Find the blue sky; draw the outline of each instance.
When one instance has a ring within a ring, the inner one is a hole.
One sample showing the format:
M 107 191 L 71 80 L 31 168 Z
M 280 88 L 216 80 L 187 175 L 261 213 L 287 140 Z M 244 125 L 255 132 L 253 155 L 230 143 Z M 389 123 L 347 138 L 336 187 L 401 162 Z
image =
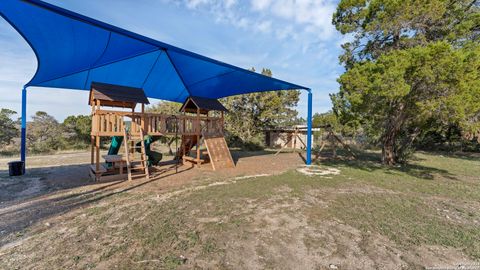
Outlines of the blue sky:
M 209 57 L 245 68 L 255 67 L 258 71 L 264 67 L 272 69 L 274 77 L 313 88 L 314 98 L 314 112 L 324 112 L 330 109 L 331 105 L 328 94 L 338 91 L 337 77 L 341 74 L 343 69 L 338 63 L 338 56 L 341 52 L 340 46 L 346 39 L 339 34 L 331 24 L 331 19 L 337 1 L 325 0 L 134 0 L 48 0 L 48 2 L 82 14 Z M 21 88 L 33 75 L 36 69 L 36 60 L 33 52 L 19 34 L 4 20 L 0 18 L 0 107 L 7 108 L 20 112 Z M 28 91 L 28 116 L 40 110 L 48 112 L 61 121 L 68 115 L 89 114 L 88 91 L 80 91 L 31 87 Z M 302 93 L 298 109 L 302 117 L 306 115 L 306 94 Z

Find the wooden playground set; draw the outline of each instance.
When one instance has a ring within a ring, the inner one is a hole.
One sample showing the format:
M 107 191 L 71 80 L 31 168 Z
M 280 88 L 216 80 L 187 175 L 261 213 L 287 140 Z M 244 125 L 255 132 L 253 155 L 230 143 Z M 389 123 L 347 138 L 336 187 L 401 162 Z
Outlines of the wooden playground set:
M 170 115 L 145 112 L 145 105 L 150 103 L 142 89 L 101 83 L 92 83 L 90 92 L 89 101 L 92 111 L 91 148 L 91 157 L 90 176 L 96 181 L 106 181 L 126 179 L 130 180 L 134 177 L 150 178 L 151 168 L 159 164 L 163 154 L 151 150 L 151 144 L 164 136 L 177 137 L 181 139 L 180 146 L 176 149 L 175 158 L 178 162 L 187 163 L 200 167 L 204 164 L 210 164 L 213 170 L 224 168 L 231 168 L 235 166 L 230 152 L 224 137 L 224 113 L 228 111 L 218 100 L 195 97 L 190 97 L 185 100 L 178 115 Z M 101 137 L 111 137 L 111 143 L 107 155 L 100 156 Z M 140 103 L 140 112 L 135 110 Z M 118 153 L 123 145 L 123 154 Z M 106 107 L 116 108 L 116 110 L 104 108 Z M 204 145 L 207 150 L 201 150 Z

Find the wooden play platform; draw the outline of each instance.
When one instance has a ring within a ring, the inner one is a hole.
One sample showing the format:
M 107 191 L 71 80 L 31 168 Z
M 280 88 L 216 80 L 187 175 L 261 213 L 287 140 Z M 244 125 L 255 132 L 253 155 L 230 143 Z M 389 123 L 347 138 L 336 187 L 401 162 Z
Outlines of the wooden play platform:
M 187 98 L 180 110 L 180 115 L 170 115 L 145 112 L 145 104 L 150 104 L 142 89 L 101 83 L 92 83 L 90 93 L 89 104 L 92 108 L 91 155 L 91 161 L 90 176 L 96 181 L 126 179 L 130 180 L 135 177 L 150 177 L 149 166 L 151 166 L 147 136 L 177 136 L 181 138 L 181 143 L 175 157 L 185 163 L 190 162 L 194 165 L 199 166 L 210 163 L 213 170 L 234 167 L 234 163 L 224 137 L 224 114 L 227 110 L 218 100 L 195 97 Z M 108 155 L 100 157 L 100 147 L 101 137 L 112 137 L 112 144 Z M 124 148 L 123 155 L 118 153 L 120 146 Z M 113 107 L 119 110 L 108 110 L 103 107 Z M 137 104 L 140 104 L 140 112 L 135 111 Z M 207 151 L 201 151 L 204 144 Z M 105 164 L 100 163 L 101 159 L 105 160 Z M 116 143 L 116 147 L 112 151 L 112 146 Z

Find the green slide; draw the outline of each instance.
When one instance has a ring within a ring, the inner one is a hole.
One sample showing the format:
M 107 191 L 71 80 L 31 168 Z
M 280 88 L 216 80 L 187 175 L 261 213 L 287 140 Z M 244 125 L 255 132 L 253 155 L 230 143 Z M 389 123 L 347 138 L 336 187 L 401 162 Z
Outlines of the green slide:
M 123 136 L 113 136 L 111 142 L 108 152 L 108 155 L 117 155 L 120 148 L 122 144 L 123 140 Z
M 123 136 L 113 136 L 111 142 L 108 152 L 108 155 L 117 155 L 122 144 L 123 140 Z M 107 162 L 107 166 L 110 168 L 113 164 L 111 162 Z
M 162 153 L 157 152 L 151 150 L 151 144 L 160 139 L 162 137 L 160 136 L 150 136 L 148 135 L 144 137 L 144 141 L 146 150 L 146 154 L 148 158 L 148 164 L 149 166 L 156 165 L 161 161 L 163 156 Z M 108 155 L 117 155 L 121 146 L 123 142 L 123 136 L 113 136 L 111 142 L 108 152 Z M 138 148 L 137 147 L 137 152 L 141 152 L 142 151 Z M 140 146 L 141 142 L 139 142 L 135 145 Z M 109 167 L 112 164 L 108 164 Z
M 163 156 L 162 153 L 161 153 L 151 150 L 151 144 L 160 139 L 162 137 L 160 136 L 152 136 L 148 135 L 144 137 L 145 148 L 146 150 L 146 154 L 148 158 L 148 165 L 150 166 L 154 165 L 154 166 L 158 165 L 160 161 L 161 161 Z M 142 151 L 138 148 L 137 147 L 137 152 L 141 152 Z M 140 146 L 141 142 L 139 142 L 135 145 Z

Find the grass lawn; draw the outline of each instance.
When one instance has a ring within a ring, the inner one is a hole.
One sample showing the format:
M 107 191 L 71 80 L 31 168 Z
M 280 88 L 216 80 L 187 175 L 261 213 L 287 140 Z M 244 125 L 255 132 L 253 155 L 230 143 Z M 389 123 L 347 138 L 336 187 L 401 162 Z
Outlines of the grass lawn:
M 100 200 L 94 205 L 67 213 L 53 221 L 51 226 L 35 226 L 19 236 L 20 244 L 0 250 L 0 268 L 51 268 L 188 269 L 203 268 L 218 269 L 328 269 L 334 267 L 341 269 L 417 269 L 480 260 L 480 159 L 472 155 L 447 156 L 439 154 L 418 153 L 409 165 L 387 168 L 377 164 L 378 154 L 367 153 L 352 161 L 323 161 L 321 166 L 339 169 L 339 175 L 308 176 L 294 170 L 277 176 L 247 177 L 206 180 L 200 184 L 160 194 L 154 191 L 139 193 L 124 192 Z

